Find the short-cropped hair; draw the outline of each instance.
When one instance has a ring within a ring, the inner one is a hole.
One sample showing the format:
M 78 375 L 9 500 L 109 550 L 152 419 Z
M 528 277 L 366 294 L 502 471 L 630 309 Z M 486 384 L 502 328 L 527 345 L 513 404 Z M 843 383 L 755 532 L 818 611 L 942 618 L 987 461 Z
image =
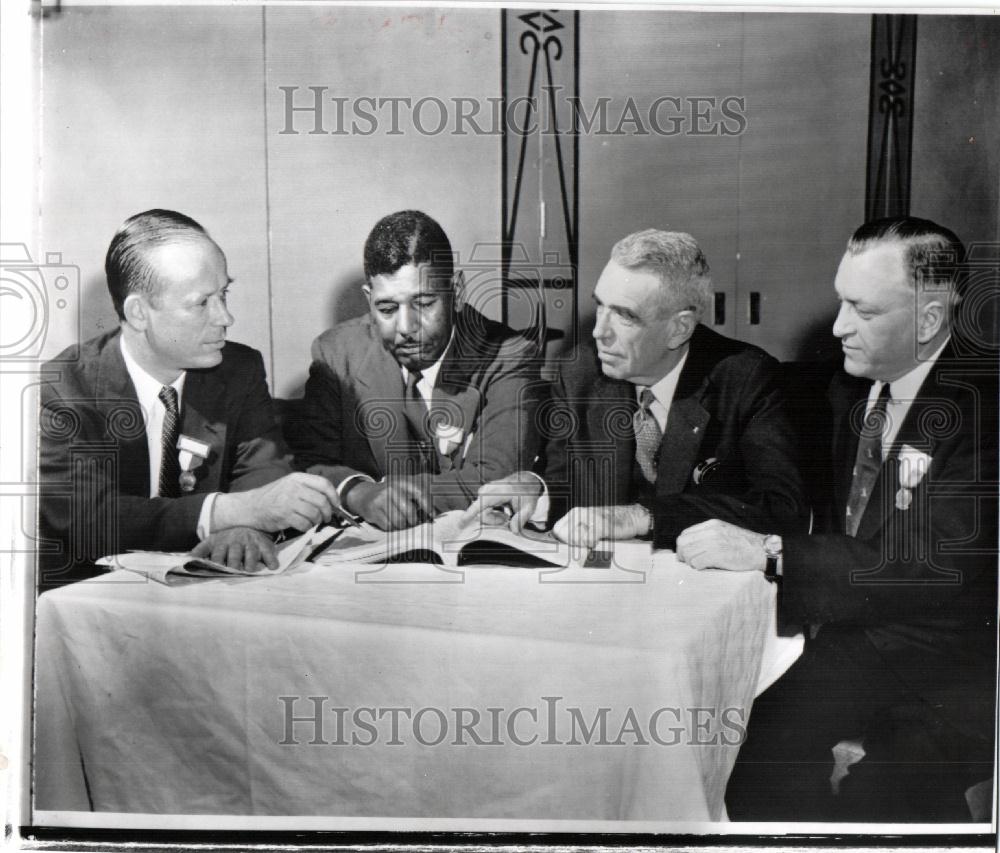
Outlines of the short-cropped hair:
M 386 215 L 374 226 L 365 242 L 364 251 L 364 274 L 369 283 L 376 276 L 393 274 L 406 265 L 430 264 L 438 275 L 450 280 L 454 272 L 454 261 L 450 241 L 440 225 L 427 214 L 417 210 L 405 210 Z
M 903 259 L 911 282 L 916 289 L 919 281 L 932 288 L 948 287 L 953 295 L 961 298 L 964 290 L 965 278 L 962 274 L 965 252 L 963 244 L 954 232 L 929 220 L 912 217 L 891 217 L 871 221 L 859 227 L 848 241 L 847 250 L 850 255 L 858 255 L 878 244 L 885 243 L 900 243 L 903 247 Z
M 124 302 L 130 294 L 140 292 L 155 297 L 158 287 L 155 272 L 148 260 L 149 250 L 154 247 L 183 240 L 210 239 L 205 229 L 193 219 L 175 211 L 160 209 L 151 209 L 128 218 L 114 235 L 105 258 L 105 269 L 108 288 L 119 319 L 124 320 Z
M 662 287 L 664 313 L 685 309 L 693 310 L 699 319 L 709 310 L 713 289 L 706 258 L 694 238 L 688 233 L 647 229 L 629 235 L 618 241 L 612 249 L 611 259 L 627 269 L 648 271 L 659 276 Z

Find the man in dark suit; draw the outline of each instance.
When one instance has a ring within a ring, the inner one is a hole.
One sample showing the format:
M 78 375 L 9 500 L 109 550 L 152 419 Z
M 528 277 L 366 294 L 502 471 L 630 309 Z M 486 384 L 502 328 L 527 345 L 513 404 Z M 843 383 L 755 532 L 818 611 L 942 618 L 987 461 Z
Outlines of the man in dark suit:
M 801 659 L 753 704 L 749 731 L 726 795 L 731 818 L 751 820 L 827 819 L 910 821 L 969 821 L 964 791 L 991 776 L 995 725 L 997 573 L 997 358 L 955 332 L 963 298 L 962 245 L 952 232 L 924 219 L 900 218 L 867 223 L 852 236 L 834 281 L 841 307 L 832 331 L 843 342 L 844 368 L 828 389 L 834 420 L 829 512 L 815 536 L 763 536 L 715 519 L 690 528 L 678 538 L 677 554 L 696 568 L 765 571 L 780 584 L 779 613 L 784 620 L 814 626 Z
M 798 467 L 797 443 L 785 412 L 774 359 L 758 348 L 723 337 L 699 323 L 712 294 L 707 262 L 694 239 L 686 233 L 649 230 L 630 235 L 617 243 L 593 293 L 598 309 L 593 334 L 597 349 L 581 347 L 562 368 L 559 382 L 540 413 L 548 438 L 542 472 L 550 501 L 548 518 L 558 539 L 589 547 L 601 539 L 652 535 L 658 547 L 672 547 L 677 533 L 696 521 L 721 516 L 762 530 L 779 529 L 789 532 L 807 529 L 809 512 Z M 512 523 L 516 529 L 534 513 L 541 484 L 524 472 L 485 486 L 469 515 L 484 507 L 515 503 Z
M 198 223 L 174 211 L 150 210 L 129 218 L 113 238 L 106 257 L 107 284 L 120 322 L 119 328 L 72 348 L 44 367 L 40 399 L 40 586 L 46 587 L 94 576 L 93 559 L 131 549 L 188 550 L 237 566 L 276 565 L 273 541 L 262 534 L 292 527 L 302 530 L 330 516 L 334 492 L 322 478 L 292 472 L 268 390 L 261 353 L 225 339 L 233 318 L 225 304 L 230 283 L 224 254 Z
M 540 382 L 537 347 L 526 337 L 488 319 L 466 303 L 461 274 L 456 274 L 450 242 L 439 224 L 421 211 L 401 211 L 385 217 L 374 226 L 364 246 L 365 291 L 371 312 L 325 331 L 312 345 L 313 360 L 305 392 L 304 415 L 293 441 L 298 465 L 331 481 L 344 508 L 384 529 L 406 528 L 440 512 L 466 507 L 482 483 L 530 464 L 538 451 L 533 422 Z

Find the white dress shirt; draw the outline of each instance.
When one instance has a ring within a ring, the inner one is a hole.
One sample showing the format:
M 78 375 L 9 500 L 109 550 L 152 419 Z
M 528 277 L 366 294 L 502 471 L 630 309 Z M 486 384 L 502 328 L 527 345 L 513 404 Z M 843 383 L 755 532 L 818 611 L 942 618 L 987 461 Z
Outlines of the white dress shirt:
M 439 372 L 444 359 L 453 344 L 456 331 L 453 326 L 448 343 L 439 358 L 432 364 L 421 370 L 421 378 L 415 387 L 429 410 L 431 405 L 433 390 L 438 372 Z M 409 373 L 407 368 L 400 366 L 404 386 L 408 383 Z
M 430 409 L 434 385 L 444 359 L 454 342 L 455 330 L 453 326 L 449 341 L 441 355 L 434 363 L 421 370 L 421 378 L 415 386 L 429 412 Z M 349 484 L 361 481 L 366 482 L 375 482 L 374 478 L 364 473 L 357 473 L 347 477 L 335 488 L 339 505 L 346 510 L 343 499 L 343 495 Z M 400 364 L 401 374 L 405 388 L 409 379 L 409 370 Z
M 651 413 L 656 420 L 661 433 L 665 432 L 669 412 L 681 372 L 686 361 L 689 350 L 687 350 L 675 366 L 663 377 L 651 386 L 643 386 L 637 385 L 635 389 L 636 399 L 640 400 L 642 393 L 647 387 L 652 391 L 654 399 L 649 408 Z M 540 525 L 544 524 L 549 514 L 550 502 L 547 484 L 543 478 L 536 474 L 535 475 L 544 488 L 532 515 L 529 520 L 533 523 Z
M 887 414 L 885 426 L 882 437 L 882 451 L 883 461 L 887 458 L 899 429 L 907 414 L 911 405 L 921 386 L 950 338 L 949 336 L 932 355 L 903 376 L 889 383 L 890 395 L 886 410 Z M 866 415 L 870 412 L 879 396 L 885 383 L 881 381 L 875 381 L 870 390 L 866 407 Z
M 149 461 L 149 476 L 150 498 L 158 496 L 159 477 L 162 458 L 162 433 L 166 409 L 159 397 L 160 391 L 164 386 L 141 367 L 129 351 L 123 334 L 120 338 L 121 351 L 127 371 L 135 389 L 144 421 Z M 200 512 L 197 529 L 198 538 L 205 538 L 210 532 L 211 515 L 217 493 L 212 493 L 207 496 Z M 183 411 L 183 390 L 187 372 L 183 372 L 171 385 L 177 393 L 178 411 Z
M 688 356 L 689 351 L 685 351 L 678 363 L 662 378 L 651 386 L 636 386 L 635 392 L 637 400 L 641 400 L 642 392 L 648 387 L 655 398 L 650 405 L 650 410 L 657 422 L 661 433 L 665 432 L 669 412 L 679 379 L 680 374 Z

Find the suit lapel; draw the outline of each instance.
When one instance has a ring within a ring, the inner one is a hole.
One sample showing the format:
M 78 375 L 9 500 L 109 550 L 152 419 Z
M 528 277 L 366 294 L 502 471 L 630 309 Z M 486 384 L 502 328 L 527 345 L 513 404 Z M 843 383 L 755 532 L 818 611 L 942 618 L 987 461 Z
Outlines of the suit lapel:
M 197 481 L 196 491 L 215 491 L 220 487 L 221 469 L 226 445 L 227 421 L 225 414 L 225 391 L 214 371 L 189 371 L 185 379 L 181 410 L 181 434 L 211 446 L 210 455 L 204 462 L 192 469 Z
M 932 411 L 939 416 L 947 411 L 948 404 L 955 396 L 958 390 L 953 386 L 943 385 L 938 382 L 940 365 L 946 362 L 951 351 L 950 345 L 943 352 L 928 374 L 912 402 L 882 464 L 857 532 L 858 538 L 869 538 L 877 533 L 894 511 L 896 496 L 900 488 L 899 477 L 900 472 L 899 451 L 905 444 L 933 457 L 937 442 L 933 434 L 933 420 L 927 418 L 928 411 Z
M 660 448 L 656 487 L 657 493 L 674 494 L 684 490 L 695 466 L 699 462 L 698 455 L 711 414 L 702 406 L 715 358 L 707 345 L 708 341 L 702 326 L 698 324 L 690 341 L 688 353 L 677 383 Z
M 675 494 L 683 491 L 698 460 L 698 454 L 710 416 L 701 403 L 701 394 L 679 399 L 675 398 L 671 405 L 660 449 L 656 486 L 658 493 Z
M 358 385 L 366 387 L 368 392 L 359 401 L 358 424 L 363 426 L 361 431 L 369 446 L 378 469 L 383 476 L 388 474 L 390 450 L 399 450 L 410 445 L 403 403 L 405 389 L 401 369 L 395 360 L 384 348 L 379 340 L 374 337 L 369 342 L 368 351 L 356 375 Z
M 457 446 L 453 448 L 451 453 L 446 454 L 441 452 L 441 445 L 436 435 L 431 436 L 438 459 L 440 470 L 445 473 L 455 467 L 455 462 L 461 463 L 461 455 L 477 425 L 477 420 L 481 405 L 481 392 L 470 384 L 442 383 L 439 371 L 438 380 L 433 390 L 431 410 L 432 412 L 431 423 L 436 429 L 438 425 L 456 427 L 461 430 Z
M 109 338 L 102 349 L 95 386 L 96 407 L 103 414 L 110 438 L 117 443 L 118 479 L 120 491 L 124 494 L 148 497 L 150 493 L 149 468 L 149 456 L 144 419 L 135 388 L 128 374 L 121 351 L 120 333 Z

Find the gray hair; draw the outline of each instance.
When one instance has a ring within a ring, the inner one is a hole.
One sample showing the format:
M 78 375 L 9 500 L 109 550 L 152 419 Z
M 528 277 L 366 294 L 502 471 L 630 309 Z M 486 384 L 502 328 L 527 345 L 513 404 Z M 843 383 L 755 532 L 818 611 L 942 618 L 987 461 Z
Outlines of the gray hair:
M 699 320 L 709 309 L 713 291 L 707 260 L 694 238 L 688 233 L 647 229 L 629 235 L 618 241 L 612 249 L 611 260 L 627 269 L 648 271 L 658 276 L 661 282 L 663 298 L 661 310 L 663 314 L 678 310 L 693 310 Z

